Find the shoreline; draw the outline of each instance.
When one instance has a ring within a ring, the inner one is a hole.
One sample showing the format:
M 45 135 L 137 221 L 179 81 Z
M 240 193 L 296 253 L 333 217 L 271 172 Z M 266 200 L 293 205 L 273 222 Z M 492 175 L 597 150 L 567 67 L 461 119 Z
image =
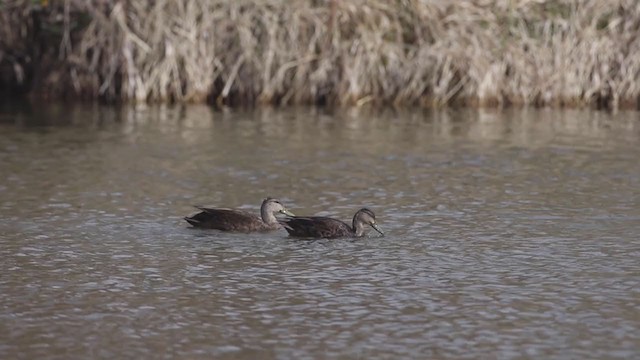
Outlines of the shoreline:
M 333 107 L 387 106 L 436 108 L 453 107 L 491 108 L 528 107 L 615 109 L 640 109 L 640 101 L 640 21 L 640 5 L 624 0 L 609 2 L 546 2 L 494 0 L 488 5 L 480 1 L 430 3 L 394 1 L 293 1 L 267 0 L 244 2 L 178 0 L 164 3 L 144 0 L 88 2 L 71 0 L 55 6 L 49 1 L 5 1 L 0 4 L 0 37 L 6 39 L 0 43 L 0 92 L 7 97 L 28 97 L 36 100 L 61 99 L 115 103 L 207 103 L 222 107 L 311 105 Z

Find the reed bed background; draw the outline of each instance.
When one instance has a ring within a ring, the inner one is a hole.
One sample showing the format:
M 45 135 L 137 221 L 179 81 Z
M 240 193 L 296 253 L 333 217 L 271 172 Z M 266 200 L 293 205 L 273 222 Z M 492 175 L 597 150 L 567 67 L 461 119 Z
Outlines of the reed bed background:
M 635 0 L 431 0 L 238 0 L 230 1 L 208 0 L 0 0 L 0 87 L 10 91 L 47 97 L 63 97 L 144 102 L 209 102 L 228 105 L 291 104 L 347 105 L 382 104 L 434 106 L 457 105 L 488 106 L 528 105 L 553 106 L 638 107 L 640 98 L 640 2 Z

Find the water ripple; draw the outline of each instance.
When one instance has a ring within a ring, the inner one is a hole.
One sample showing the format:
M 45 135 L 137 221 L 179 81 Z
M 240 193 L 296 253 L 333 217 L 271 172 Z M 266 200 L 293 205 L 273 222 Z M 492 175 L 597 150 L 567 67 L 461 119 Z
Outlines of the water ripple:
M 167 108 L 160 125 L 144 110 L 121 124 L 104 125 L 93 132 L 67 127 L 42 133 L 10 128 L 0 136 L 0 164 L 2 172 L 0 215 L 0 320 L 4 330 L 0 346 L 0 358 L 303 358 L 637 358 L 640 353 L 640 244 L 637 236 L 640 224 L 636 193 L 640 185 L 637 130 L 620 119 L 625 131 L 584 126 L 569 127 L 529 112 L 499 124 L 470 121 L 451 115 L 390 120 L 381 116 L 351 118 L 348 130 L 336 125 L 337 117 L 320 113 L 256 118 L 256 113 L 215 114 L 213 119 L 187 118 Z M 261 198 L 276 195 L 296 213 L 330 215 L 349 221 L 358 207 L 371 206 L 388 236 L 348 240 L 294 240 L 283 231 L 266 234 L 229 234 L 188 228 L 181 217 L 192 211 L 191 204 L 207 202 L 257 212 Z

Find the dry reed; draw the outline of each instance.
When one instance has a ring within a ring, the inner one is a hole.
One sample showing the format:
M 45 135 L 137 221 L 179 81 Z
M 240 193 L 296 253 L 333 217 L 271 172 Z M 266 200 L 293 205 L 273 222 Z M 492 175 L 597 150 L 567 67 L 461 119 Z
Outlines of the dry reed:
M 462 104 L 478 106 L 535 105 L 556 106 L 638 107 L 640 91 L 640 2 L 633 0 L 475 0 L 465 1 L 387 0 L 232 0 L 62 0 L 56 1 L 0 0 L 0 85 L 23 83 L 33 92 L 141 102 L 166 101 L 209 101 L 221 104 L 314 104 L 347 105 L 381 104 L 439 106 Z

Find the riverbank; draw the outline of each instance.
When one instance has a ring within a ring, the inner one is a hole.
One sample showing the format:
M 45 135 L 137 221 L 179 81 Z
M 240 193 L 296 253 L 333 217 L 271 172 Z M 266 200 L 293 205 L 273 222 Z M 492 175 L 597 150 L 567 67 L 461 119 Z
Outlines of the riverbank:
M 638 108 L 640 96 L 640 4 L 627 0 L 593 1 L 467 1 L 463 2 L 377 1 L 293 1 L 271 0 L 247 1 L 80 1 L 4 1 L 0 1 L 0 84 L 5 94 L 52 98 L 93 99 L 140 102 L 205 102 L 229 105 L 273 104 L 357 105 L 375 104 L 435 107 L 463 105 L 484 107 L 523 106 Z

